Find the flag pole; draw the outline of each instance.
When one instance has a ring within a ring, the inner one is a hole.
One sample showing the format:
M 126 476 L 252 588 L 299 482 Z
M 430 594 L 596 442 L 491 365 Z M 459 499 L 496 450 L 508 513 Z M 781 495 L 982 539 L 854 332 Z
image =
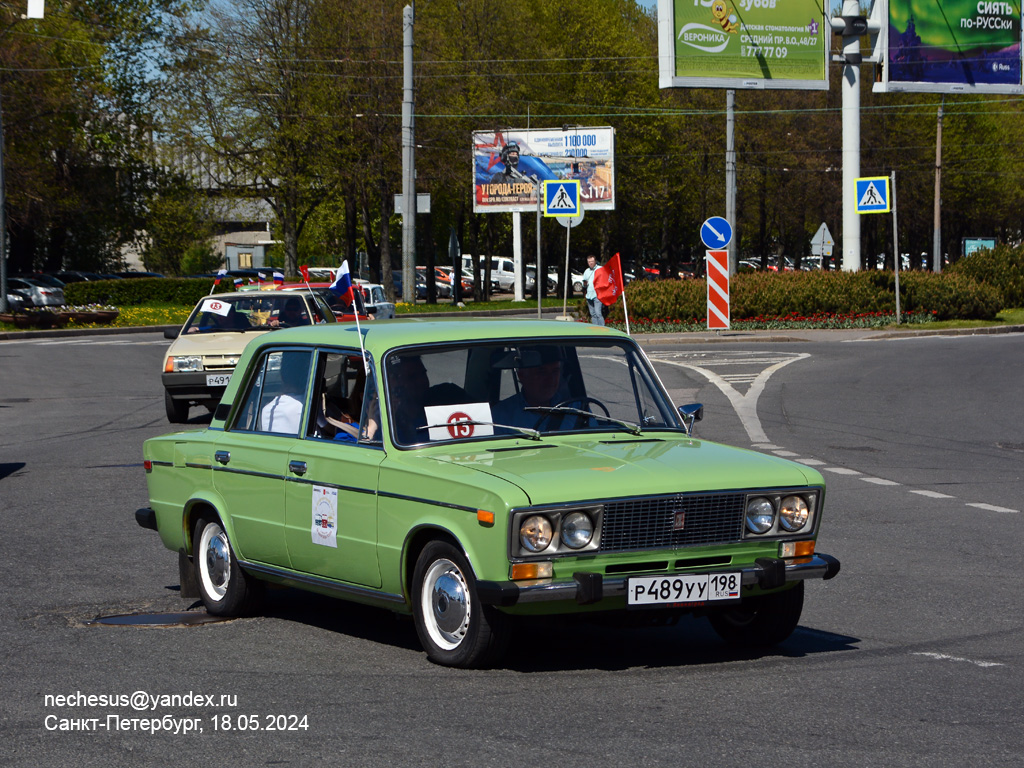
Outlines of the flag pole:
M 626 327 L 626 331 L 627 335 L 630 335 L 630 326 L 628 316 L 628 309 L 626 299 L 626 292 L 624 287 L 622 294 L 622 296 L 624 307 L 624 312 Z

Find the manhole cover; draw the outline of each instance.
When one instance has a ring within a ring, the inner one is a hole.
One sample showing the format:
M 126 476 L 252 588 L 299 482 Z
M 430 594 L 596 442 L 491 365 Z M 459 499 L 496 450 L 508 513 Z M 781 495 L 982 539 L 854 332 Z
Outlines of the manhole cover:
M 127 614 L 107 616 L 101 616 L 84 623 L 88 626 L 100 624 L 107 625 L 130 626 L 194 626 L 225 621 L 227 618 L 214 616 L 204 612 L 180 612 L 174 613 Z

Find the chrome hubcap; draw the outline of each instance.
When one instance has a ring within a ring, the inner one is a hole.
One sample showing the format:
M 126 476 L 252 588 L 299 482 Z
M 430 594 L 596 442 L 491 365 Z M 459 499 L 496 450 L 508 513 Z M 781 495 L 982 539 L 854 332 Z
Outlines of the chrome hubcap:
M 211 525 L 204 529 L 203 537 L 205 545 L 203 555 L 205 568 L 203 568 L 210 591 L 218 598 L 223 597 L 226 592 L 230 576 L 230 550 L 226 535 L 218 526 Z
M 424 588 L 422 597 L 424 613 L 428 631 L 432 639 L 439 647 L 449 650 L 456 648 L 465 637 L 469 626 L 471 611 L 469 591 L 465 578 L 457 566 L 449 560 L 442 559 L 432 563 L 424 578 Z

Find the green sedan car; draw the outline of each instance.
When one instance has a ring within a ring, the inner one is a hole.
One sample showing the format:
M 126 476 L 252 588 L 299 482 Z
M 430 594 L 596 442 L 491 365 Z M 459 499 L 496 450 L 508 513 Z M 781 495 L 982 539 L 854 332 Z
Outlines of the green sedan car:
M 418 636 L 430 660 L 451 666 L 476 667 L 494 663 L 507 643 L 510 625 L 518 615 L 611 611 L 697 613 L 729 642 L 763 645 L 784 641 L 798 625 L 807 579 L 829 579 L 840 570 L 837 559 L 815 551 L 826 490 L 820 473 L 795 462 L 698 439 L 692 432 L 703 411 L 698 403 L 675 408 L 641 347 L 620 331 L 583 324 L 526 320 L 407 320 L 361 326 L 335 325 L 288 329 L 256 338 L 245 349 L 208 429 L 171 433 L 144 442 L 150 506 L 136 512 L 137 523 L 158 532 L 166 548 L 178 553 L 183 596 L 198 595 L 212 615 L 235 616 L 256 611 L 265 581 L 413 614 Z

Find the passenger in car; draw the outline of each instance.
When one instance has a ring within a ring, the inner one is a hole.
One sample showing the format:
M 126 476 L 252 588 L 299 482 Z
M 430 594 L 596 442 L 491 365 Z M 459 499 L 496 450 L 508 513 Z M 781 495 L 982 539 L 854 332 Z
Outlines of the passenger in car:
M 297 436 L 300 428 L 306 380 L 308 369 L 300 365 L 293 364 L 289 365 L 290 358 L 283 355 L 281 366 L 281 392 L 266 404 L 261 410 L 261 426 L 263 431 Z

